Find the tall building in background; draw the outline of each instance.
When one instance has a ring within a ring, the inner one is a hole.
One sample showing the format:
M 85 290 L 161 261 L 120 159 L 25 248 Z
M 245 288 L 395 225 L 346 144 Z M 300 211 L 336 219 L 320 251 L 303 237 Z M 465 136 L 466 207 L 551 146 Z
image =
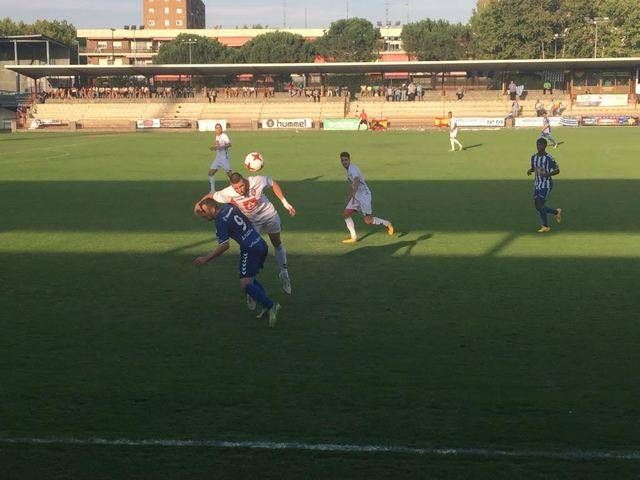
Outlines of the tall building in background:
M 149 29 L 205 29 L 205 6 L 203 0 L 142 0 L 144 28 Z

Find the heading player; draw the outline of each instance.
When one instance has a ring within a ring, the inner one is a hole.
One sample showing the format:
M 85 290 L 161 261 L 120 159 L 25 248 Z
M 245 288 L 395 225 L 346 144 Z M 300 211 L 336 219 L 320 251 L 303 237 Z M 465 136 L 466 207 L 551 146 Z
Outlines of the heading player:
M 227 134 L 223 132 L 221 124 L 217 123 L 215 126 L 215 142 L 208 148 L 212 151 L 216 151 L 216 155 L 211 164 L 209 172 L 208 172 L 210 184 L 210 191 L 215 192 L 215 174 L 219 169 L 223 169 L 229 176 L 232 172 L 230 162 L 230 157 L 229 150 L 232 144 Z
M 350 188 L 348 194 L 348 201 L 343 214 L 345 222 L 350 234 L 350 238 L 343 240 L 342 243 L 353 243 L 357 242 L 357 235 L 355 229 L 355 225 L 352 217 L 355 212 L 359 212 L 363 215 L 365 223 L 369 225 L 382 225 L 386 228 L 389 235 L 393 235 L 394 228 L 390 221 L 377 217 L 372 216 L 372 203 L 371 192 L 362 174 L 356 165 L 352 163 L 348 152 L 341 152 L 340 157 L 342 165 L 347 171 L 347 179 L 350 184 Z
M 291 216 L 295 216 L 296 212 L 294 207 L 288 202 L 279 184 L 270 177 L 266 176 L 250 176 L 246 179 L 239 173 L 235 172 L 230 175 L 231 185 L 217 192 L 207 195 L 219 203 L 231 203 L 240 209 L 249 219 L 259 233 L 267 233 L 275 250 L 275 254 L 280 270 L 279 277 L 282 282 L 282 288 L 285 293 L 291 294 L 292 290 L 287 264 L 286 251 L 281 239 L 281 221 L 277 211 L 263 191 L 267 188 L 271 188 Z
M 256 302 L 263 306 L 263 312 L 268 312 L 269 326 L 275 326 L 280 305 L 274 302 L 268 297 L 264 288 L 257 280 L 256 276 L 263 267 L 266 258 L 268 254 L 268 246 L 249 221 L 238 208 L 232 205 L 219 206 L 210 198 L 204 198 L 197 203 L 194 208 L 194 214 L 208 221 L 215 220 L 216 233 L 218 245 L 213 251 L 206 255 L 197 257 L 193 263 L 197 265 L 203 265 L 213 260 L 228 250 L 231 238 L 240 245 L 240 259 L 239 270 L 241 289 L 255 302 L 249 307 L 255 310 Z
M 561 223 L 562 217 L 562 208 L 554 209 L 546 206 L 545 203 L 551 193 L 553 186 L 553 181 L 552 177 L 560 173 L 560 169 L 558 164 L 550 154 L 546 152 L 547 142 L 544 138 L 539 138 L 536 143 L 537 151 L 531 158 L 531 166 L 527 173 L 528 176 L 535 172 L 534 189 L 534 205 L 541 219 L 541 226 L 538 230 L 539 233 L 546 233 L 552 230 L 548 225 L 547 217 L 549 213 L 555 215 L 557 223 Z

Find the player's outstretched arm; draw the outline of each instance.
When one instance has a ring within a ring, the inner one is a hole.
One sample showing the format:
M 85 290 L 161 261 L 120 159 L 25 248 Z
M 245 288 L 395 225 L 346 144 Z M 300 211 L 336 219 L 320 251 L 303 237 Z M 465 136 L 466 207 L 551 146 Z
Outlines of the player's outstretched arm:
M 195 258 L 193 262 L 196 266 L 203 265 L 208 263 L 217 257 L 221 255 L 229 249 L 229 242 L 227 242 L 217 246 L 215 250 L 206 255 Z
M 281 188 L 277 182 L 272 180 L 272 188 L 274 193 L 279 199 L 282 203 L 284 207 L 288 212 L 291 216 L 295 216 L 296 212 L 295 208 L 287 201 Z

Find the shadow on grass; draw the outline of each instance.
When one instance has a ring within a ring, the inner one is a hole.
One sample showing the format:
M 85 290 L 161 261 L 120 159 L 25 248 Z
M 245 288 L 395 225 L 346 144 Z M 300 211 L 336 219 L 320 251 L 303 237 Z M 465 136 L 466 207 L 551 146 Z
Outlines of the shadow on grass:
M 0 203 L 3 209 L 1 229 L 36 231 L 128 231 L 134 232 L 201 231 L 201 227 L 192 214 L 193 202 L 204 194 L 206 182 L 175 181 L 35 182 L 0 182 Z M 460 232 L 506 231 L 528 234 L 539 222 L 532 200 L 532 183 L 530 179 L 519 180 L 455 181 L 371 181 L 374 213 L 412 231 L 445 231 Z M 560 180 L 556 181 L 549 205 L 563 207 L 568 215 L 561 228 L 568 231 L 640 232 L 640 202 L 636 202 L 640 184 L 638 180 Z M 342 216 L 345 183 L 336 181 L 317 181 L 315 177 L 299 182 L 280 182 L 287 197 L 299 212 L 293 219 L 282 211 L 279 201 L 269 194 L 281 214 L 285 231 L 344 232 Z M 33 207 L 36 198 L 40 207 Z

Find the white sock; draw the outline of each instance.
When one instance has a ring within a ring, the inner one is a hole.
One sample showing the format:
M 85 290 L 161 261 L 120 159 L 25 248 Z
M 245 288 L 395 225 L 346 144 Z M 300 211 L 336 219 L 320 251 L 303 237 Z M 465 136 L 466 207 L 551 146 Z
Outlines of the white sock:
M 383 225 L 386 227 L 388 226 L 390 222 L 384 219 L 377 217 L 372 217 L 373 224 L 376 225 Z
M 210 187 L 210 191 L 213 192 L 215 192 L 215 177 L 213 176 L 209 176 Z
M 351 238 L 357 238 L 354 221 L 351 217 L 348 217 L 344 219 L 351 236 Z
M 280 269 L 281 273 L 287 273 L 287 268 L 286 251 L 283 245 L 281 243 L 279 246 L 275 248 L 275 253 L 276 259 Z
M 459 147 L 461 151 L 463 148 L 462 144 L 456 139 L 454 139 L 455 145 L 456 143 Z
M 451 150 L 455 150 L 455 139 L 451 138 L 450 141 L 451 146 Z

